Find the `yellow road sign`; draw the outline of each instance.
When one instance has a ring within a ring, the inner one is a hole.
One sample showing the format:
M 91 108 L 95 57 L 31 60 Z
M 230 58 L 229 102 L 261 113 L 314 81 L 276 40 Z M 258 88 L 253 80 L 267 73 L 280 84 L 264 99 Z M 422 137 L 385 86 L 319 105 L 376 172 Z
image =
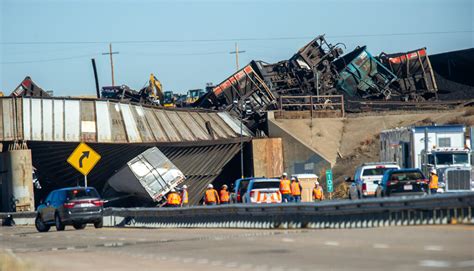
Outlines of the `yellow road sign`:
M 94 167 L 101 158 L 101 156 L 90 147 L 84 143 L 80 143 L 72 153 L 66 161 L 73 166 L 73 167 L 87 177 L 88 174 Z

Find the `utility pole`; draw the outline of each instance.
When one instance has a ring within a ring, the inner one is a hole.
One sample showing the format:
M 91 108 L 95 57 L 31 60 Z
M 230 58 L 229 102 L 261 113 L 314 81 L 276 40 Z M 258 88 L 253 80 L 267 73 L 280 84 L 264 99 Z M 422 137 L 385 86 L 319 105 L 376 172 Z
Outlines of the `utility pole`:
M 230 54 L 235 54 L 236 56 L 236 68 L 238 72 L 239 69 L 239 53 L 244 53 L 247 51 L 239 51 L 238 47 L 238 43 L 236 41 L 235 46 L 235 51 L 231 51 Z
M 112 45 L 110 42 L 109 47 L 109 52 L 107 53 L 102 53 L 102 55 L 110 55 L 111 72 L 112 82 L 112 86 L 115 86 L 114 79 L 114 70 L 113 59 L 112 55 L 115 54 L 119 54 L 119 52 L 113 52 L 112 49 Z

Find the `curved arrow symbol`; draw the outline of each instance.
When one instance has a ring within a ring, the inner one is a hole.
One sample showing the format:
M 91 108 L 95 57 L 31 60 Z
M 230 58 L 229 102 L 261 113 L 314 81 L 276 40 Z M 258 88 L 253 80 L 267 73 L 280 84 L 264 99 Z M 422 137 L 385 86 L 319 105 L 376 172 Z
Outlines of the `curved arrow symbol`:
M 79 160 L 79 167 L 82 168 L 83 166 L 83 159 L 84 159 L 89 157 L 89 153 L 91 152 L 87 151 L 84 151 L 82 155 Z

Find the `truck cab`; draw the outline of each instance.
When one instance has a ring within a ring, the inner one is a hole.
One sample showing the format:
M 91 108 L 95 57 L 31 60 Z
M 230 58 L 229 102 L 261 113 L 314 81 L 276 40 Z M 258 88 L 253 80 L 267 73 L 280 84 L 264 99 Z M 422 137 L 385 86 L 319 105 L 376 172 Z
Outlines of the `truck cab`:
M 471 158 L 471 151 L 467 148 L 436 148 L 427 152 L 423 151 L 422 154 L 422 171 L 428 176 L 429 171 L 434 168 L 437 172 L 439 180 L 439 187 L 438 192 L 451 192 L 474 191 L 474 182 L 471 178 L 472 167 Z

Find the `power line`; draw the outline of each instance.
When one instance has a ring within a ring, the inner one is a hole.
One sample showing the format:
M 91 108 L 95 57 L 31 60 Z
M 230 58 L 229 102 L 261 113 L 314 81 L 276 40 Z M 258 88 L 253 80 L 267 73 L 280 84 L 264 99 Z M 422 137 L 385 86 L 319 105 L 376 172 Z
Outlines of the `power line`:
M 60 58 L 46 59 L 36 60 L 18 61 L 12 61 L 0 62 L 0 64 L 22 64 L 37 63 L 48 62 L 59 61 L 75 59 L 84 58 L 88 57 L 86 58 L 92 57 L 97 55 L 99 54 L 86 54 L 88 55 L 83 55 L 75 56 Z
M 107 44 L 111 43 L 120 44 L 125 44 L 168 43 L 188 43 L 211 42 L 227 42 L 250 41 L 261 41 L 284 40 L 294 40 L 311 39 L 315 36 L 298 36 L 296 37 L 277 37 L 255 38 L 247 38 L 243 37 L 239 38 L 215 39 L 192 39 L 160 40 L 127 40 L 105 41 L 35 41 L 13 42 L 0 42 L 3 45 L 40 45 L 63 44 Z M 370 37 L 379 37 L 402 36 L 427 35 L 453 34 L 470 33 L 474 33 L 474 30 L 463 30 L 459 31 L 445 31 L 423 32 L 390 33 L 368 34 L 357 34 L 335 35 L 328 35 L 327 38 L 347 38 Z

